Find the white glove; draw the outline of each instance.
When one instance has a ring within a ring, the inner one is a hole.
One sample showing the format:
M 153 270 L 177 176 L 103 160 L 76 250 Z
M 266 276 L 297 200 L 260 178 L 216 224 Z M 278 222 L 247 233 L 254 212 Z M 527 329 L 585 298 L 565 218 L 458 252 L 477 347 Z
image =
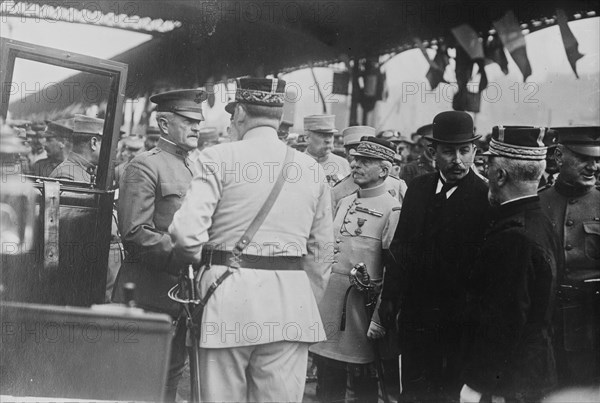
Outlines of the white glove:
M 479 403 L 481 399 L 482 395 L 482 394 L 470 388 L 468 385 L 464 384 L 460 392 L 460 403 Z
M 372 340 L 379 339 L 383 337 L 384 337 L 386 332 L 384 327 L 377 323 L 373 321 L 371 321 L 367 333 L 367 338 Z

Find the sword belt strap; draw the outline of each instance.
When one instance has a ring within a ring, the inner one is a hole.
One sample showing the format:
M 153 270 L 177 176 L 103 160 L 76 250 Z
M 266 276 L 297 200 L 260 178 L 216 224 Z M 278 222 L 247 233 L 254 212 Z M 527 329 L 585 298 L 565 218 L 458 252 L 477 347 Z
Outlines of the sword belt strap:
M 302 261 L 300 257 L 292 256 L 265 256 L 244 254 L 237 256 L 232 252 L 216 249 L 212 250 L 203 250 L 202 257 L 203 264 L 207 263 L 213 265 L 223 265 L 228 266 L 232 258 L 237 258 L 240 268 L 268 270 L 302 270 Z

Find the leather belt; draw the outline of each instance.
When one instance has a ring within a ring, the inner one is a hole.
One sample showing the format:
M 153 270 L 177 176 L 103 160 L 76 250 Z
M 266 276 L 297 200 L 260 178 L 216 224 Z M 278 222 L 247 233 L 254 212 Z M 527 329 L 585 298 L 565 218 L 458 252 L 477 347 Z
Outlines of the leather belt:
M 294 256 L 264 256 L 243 254 L 239 256 L 239 264 L 241 268 L 268 270 L 303 270 L 302 265 L 301 258 Z M 211 249 L 202 251 L 202 264 L 222 265 L 226 266 L 230 266 L 230 259 L 234 257 L 233 253 L 230 251 L 216 250 L 217 249 L 209 250 Z

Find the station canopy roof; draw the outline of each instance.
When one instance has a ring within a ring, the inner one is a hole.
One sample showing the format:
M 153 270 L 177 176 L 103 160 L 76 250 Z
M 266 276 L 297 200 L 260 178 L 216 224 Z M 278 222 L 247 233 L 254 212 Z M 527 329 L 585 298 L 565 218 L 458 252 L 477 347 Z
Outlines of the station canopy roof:
M 152 39 L 113 58 L 129 65 L 127 96 L 134 97 L 146 94 L 156 88 L 186 88 L 202 86 L 210 76 L 217 82 L 224 77 L 273 74 L 302 67 L 325 65 L 354 58 L 373 57 L 397 53 L 413 48 L 417 37 L 428 46 L 442 40 L 452 47 L 450 28 L 467 23 L 485 38 L 493 27 L 493 21 L 500 19 L 507 11 L 512 10 L 526 33 L 556 24 L 556 9 L 563 9 L 570 20 L 595 16 L 600 10 L 600 1 L 596 0 L 503 0 L 403 0 L 263 1 L 193 1 L 189 0 L 117 2 L 113 0 L 96 0 L 92 2 L 65 2 L 71 7 L 82 11 L 91 4 L 90 10 L 133 21 L 169 22 L 171 30 L 154 30 Z M 33 0 L 26 3 L 45 7 L 56 6 L 57 2 Z

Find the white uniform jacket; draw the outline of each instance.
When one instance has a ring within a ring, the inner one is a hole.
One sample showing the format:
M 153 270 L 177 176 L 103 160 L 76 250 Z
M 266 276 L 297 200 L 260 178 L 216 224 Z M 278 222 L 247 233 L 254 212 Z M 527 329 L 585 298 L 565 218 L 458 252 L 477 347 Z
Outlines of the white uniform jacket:
M 222 283 L 208 302 L 203 316 L 201 348 L 225 348 L 282 341 L 315 342 L 326 339 L 316 302 L 321 299 L 328 282 L 333 258 L 333 236 L 330 191 L 321 166 L 309 156 L 295 151 L 293 162 L 283 167 L 286 179 L 283 188 L 267 217 L 243 253 L 251 255 L 272 256 L 295 256 L 303 258 L 303 271 L 281 270 L 239 269 Z M 177 258 L 192 262 L 200 262 L 203 244 L 209 243 L 218 249 L 231 251 L 234 245 L 247 229 L 268 196 L 282 168 L 287 148 L 278 138 L 275 130 L 267 127 L 258 127 L 247 132 L 241 141 L 222 144 L 203 150 L 199 157 L 198 167 L 199 173 L 193 180 L 181 207 L 175 215 L 170 229 Z M 205 293 L 210 284 L 226 270 L 226 266 L 215 265 L 203 275 L 200 292 Z

